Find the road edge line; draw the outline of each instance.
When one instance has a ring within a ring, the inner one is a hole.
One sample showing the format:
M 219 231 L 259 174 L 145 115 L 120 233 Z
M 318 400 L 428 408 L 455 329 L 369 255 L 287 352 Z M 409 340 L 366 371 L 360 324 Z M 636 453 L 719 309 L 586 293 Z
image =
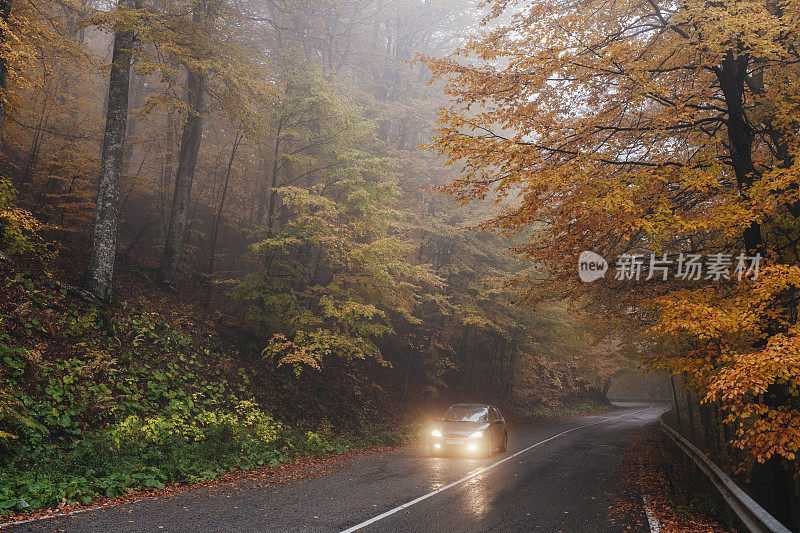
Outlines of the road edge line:
M 649 504 L 649 497 L 645 495 L 642 496 L 644 510 L 648 521 L 649 528 L 651 533 L 660 533 L 660 523 L 657 517 L 653 511 Z

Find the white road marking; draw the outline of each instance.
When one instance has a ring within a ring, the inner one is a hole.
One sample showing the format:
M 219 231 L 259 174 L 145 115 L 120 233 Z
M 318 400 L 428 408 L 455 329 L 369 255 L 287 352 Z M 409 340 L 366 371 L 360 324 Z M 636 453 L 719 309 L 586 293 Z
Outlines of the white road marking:
M 648 500 L 649 500 L 648 496 L 643 496 L 644 509 L 647 517 L 651 533 L 660 533 L 660 523 L 658 519 L 655 514 L 650 507 Z
M 433 496 L 458 485 L 492 469 L 499 465 L 516 457 L 536 447 L 577 430 L 598 425 L 608 421 L 634 415 L 652 409 L 652 405 L 644 409 L 630 413 L 626 413 L 615 417 L 606 418 L 597 422 L 576 427 L 565 431 L 534 444 L 509 456 L 460 479 L 383 513 L 363 522 L 342 531 L 341 533 L 353 533 L 361 529 Z

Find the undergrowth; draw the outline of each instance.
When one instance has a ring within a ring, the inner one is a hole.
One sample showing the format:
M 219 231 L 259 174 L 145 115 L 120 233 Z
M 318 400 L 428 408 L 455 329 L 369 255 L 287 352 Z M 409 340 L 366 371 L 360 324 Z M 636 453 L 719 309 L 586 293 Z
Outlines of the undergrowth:
M 214 479 L 227 470 L 255 468 L 289 462 L 301 455 L 339 453 L 360 446 L 402 444 L 410 435 L 405 429 L 372 428 L 368 423 L 344 435 L 336 435 L 329 424 L 303 429 L 290 427 L 274 418 L 269 405 L 254 397 L 253 375 L 242 364 L 234 364 L 223 348 L 174 326 L 157 314 L 123 307 L 112 314 L 69 297 L 66 292 L 45 288 L 22 275 L 4 278 L 0 311 L 0 515 L 71 503 L 89 504 L 99 497 L 115 497 L 136 489 L 158 489 L 173 483 L 191 483 Z

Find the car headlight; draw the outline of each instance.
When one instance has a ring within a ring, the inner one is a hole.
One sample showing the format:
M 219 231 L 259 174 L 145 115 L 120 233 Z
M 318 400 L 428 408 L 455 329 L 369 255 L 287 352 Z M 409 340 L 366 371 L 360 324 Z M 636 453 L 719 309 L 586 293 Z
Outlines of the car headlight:
M 434 437 L 440 437 L 442 436 L 440 431 L 438 429 L 434 429 L 431 433 L 431 436 Z
M 477 431 L 471 434 L 470 434 L 468 438 L 472 438 L 475 439 L 480 438 L 483 436 L 483 432 L 481 431 Z

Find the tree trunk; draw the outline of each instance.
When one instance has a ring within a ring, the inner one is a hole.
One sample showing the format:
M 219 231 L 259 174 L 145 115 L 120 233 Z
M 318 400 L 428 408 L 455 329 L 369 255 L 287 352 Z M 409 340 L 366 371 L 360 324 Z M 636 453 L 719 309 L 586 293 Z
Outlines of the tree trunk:
M 715 451 L 715 449 L 712 431 L 712 421 L 711 410 L 709 404 L 701 402 L 698 407 L 703 433 L 704 447 L 708 450 Z
M 271 180 L 269 202 L 267 216 L 268 235 L 272 237 L 273 231 L 274 219 L 278 193 L 277 192 L 277 181 L 279 169 L 279 162 L 282 139 L 283 117 L 278 124 L 272 162 L 273 162 Z
M 204 307 L 207 308 L 209 304 L 211 295 L 211 280 L 214 270 L 214 263 L 219 230 L 224 203 L 226 198 L 233 164 L 237 150 L 241 140 L 241 134 L 237 132 L 234 139 L 232 149 L 228 163 L 225 176 L 224 183 L 216 215 L 210 243 L 209 258 L 207 273 L 208 275 L 208 282 L 207 289 L 204 301 Z
M 798 483 L 793 479 L 792 468 L 778 456 L 774 456 L 764 462 L 754 464 L 750 477 L 750 489 L 753 496 L 766 510 L 782 523 L 789 527 L 793 531 L 797 531 L 800 526 L 800 499 L 795 491 Z
M 612 382 L 610 377 L 605 379 L 602 386 L 601 391 L 602 396 L 608 400 L 607 396 L 610 389 L 611 383 Z
M 739 189 L 746 198 L 749 194 L 749 189 L 758 177 L 758 172 L 752 160 L 752 152 L 755 133 L 748 122 L 744 106 L 745 79 L 750 58 L 747 54 L 728 51 L 720 66 L 715 70 L 725 99 L 727 110 L 727 118 L 726 122 L 730 157 Z M 759 222 L 754 221 L 744 230 L 743 237 L 746 250 L 750 253 L 763 252 L 763 242 Z
M 694 406 L 691 394 L 687 389 L 686 385 L 688 380 L 687 379 L 687 373 L 682 371 L 682 380 L 686 398 L 688 419 L 692 438 L 692 442 L 696 445 L 698 444 L 696 428 L 694 414 Z
M 269 166 L 268 164 L 267 157 L 263 154 L 257 173 L 256 198 L 255 213 L 252 218 L 252 223 L 255 225 L 261 225 L 263 221 L 266 210 L 267 200 L 267 170 Z
M 115 33 L 108 94 L 108 103 L 104 136 L 101 157 L 101 169 L 98 190 L 95 222 L 93 230 L 91 253 L 84 281 L 85 289 L 103 301 L 110 301 L 112 296 L 113 268 L 115 262 L 121 176 L 128 109 L 129 81 L 134 33 L 131 29 Z M 132 7 L 132 0 L 120 0 L 120 8 Z
M 145 77 L 146 76 L 132 72 L 131 75 L 130 85 L 129 116 L 127 124 L 127 134 L 128 141 L 125 147 L 124 160 L 130 161 L 133 153 L 133 146 L 129 140 L 136 134 L 136 120 L 133 113 L 141 107 L 144 95 Z
M 168 111 L 166 115 L 166 138 L 165 157 L 161 185 L 159 193 L 160 199 L 160 208 L 159 213 L 160 219 L 160 232 L 161 242 L 165 242 L 168 230 L 167 215 L 167 191 L 172 181 L 175 150 L 174 133 L 175 127 L 172 112 Z
M 670 373 L 670 382 L 672 390 L 675 407 L 676 415 L 678 430 L 681 433 L 683 433 L 682 423 L 678 397 L 673 375 Z
M 189 114 L 183 129 L 169 224 L 161 263 L 156 280 L 160 283 L 167 283 L 173 280 L 176 274 L 185 240 L 194 174 L 201 142 L 203 129 L 204 93 L 202 74 L 189 70 L 187 84 L 187 101 L 189 109 Z

